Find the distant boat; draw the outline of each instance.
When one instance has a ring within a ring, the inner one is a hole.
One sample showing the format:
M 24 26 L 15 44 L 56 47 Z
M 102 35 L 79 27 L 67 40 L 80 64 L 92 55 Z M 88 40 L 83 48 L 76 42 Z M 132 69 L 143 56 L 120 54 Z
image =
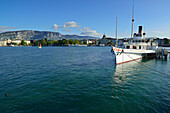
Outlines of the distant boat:
M 41 43 L 38 47 L 38 48 L 42 48 Z

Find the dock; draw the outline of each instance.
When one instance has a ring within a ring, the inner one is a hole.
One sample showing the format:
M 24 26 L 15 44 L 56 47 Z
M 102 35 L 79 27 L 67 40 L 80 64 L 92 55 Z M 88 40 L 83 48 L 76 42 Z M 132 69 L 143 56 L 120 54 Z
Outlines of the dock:
M 170 53 L 170 49 L 166 49 L 162 47 L 161 47 L 157 49 L 156 52 L 156 57 L 159 59 L 163 59 L 167 60 L 168 53 L 169 55 Z

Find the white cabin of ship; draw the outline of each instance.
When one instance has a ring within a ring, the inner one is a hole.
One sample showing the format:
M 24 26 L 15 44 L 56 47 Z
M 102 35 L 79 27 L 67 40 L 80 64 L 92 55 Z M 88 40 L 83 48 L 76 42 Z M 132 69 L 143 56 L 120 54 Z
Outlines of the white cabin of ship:
M 141 50 L 139 49 L 146 50 L 152 50 L 150 49 L 156 50 L 158 46 L 158 43 L 153 41 L 154 40 L 145 40 L 145 33 L 142 33 L 142 26 L 139 26 L 139 30 L 138 33 L 134 33 L 134 35 L 133 40 L 129 40 L 128 42 L 124 42 L 124 48 L 127 49 L 138 49 Z
M 140 49 L 145 50 L 156 49 L 158 45 L 157 42 L 155 42 L 151 40 L 132 40 L 131 42 L 131 40 L 128 42 L 124 42 L 124 48 L 127 49 Z

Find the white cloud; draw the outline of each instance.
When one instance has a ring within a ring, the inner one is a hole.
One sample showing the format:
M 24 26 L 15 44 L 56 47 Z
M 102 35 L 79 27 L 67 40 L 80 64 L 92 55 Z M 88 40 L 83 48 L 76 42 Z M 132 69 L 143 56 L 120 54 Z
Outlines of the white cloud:
M 72 30 L 66 29 L 61 30 L 67 32 L 72 32 Z
M 152 33 L 161 34 L 164 32 L 158 31 L 152 31 Z
M 82 32 L 81 33 L 82 35 L 93 36 L 97 36 L 101 37 L 101 34 L 96 32 L 95 30 L 91 30 L 91 29 L 87 27 L 83 27 L 85 28 L 81 29 Z
M 58 27 L 57 23 L 56 25 L 55 23 L 52 28 L 53 31 L 57 31 Z
M 16 29 L 16 27 L 3 26 L 0 26 L 0 32 L 2 32 L 12 29 Z
M 67 28 L 72 27 L 73 29 L 73 27 L 77 28 L 81 26 L 77 24 L 77 23 L 73 21 L 71 22 L 65 22 L 64 26 L 60 26 L 60 28 Z
M 60 28 L 64 28 L 61 30 L 64 32 L 72 32 L 72 30 L 69 30 L 72 28 L 77 28 L 77 31 L 81 31 L 81 33 L 79 35 L 93 36 L 97 37 L 101 37 L 103 35 L 94 30 L 89 29 L 91 28 L 86 27 L 82 28 L 78 22 L 78 24 L 74 21 L 70 21 L 72 22 L 65 22 L 63 26 L 59 26 L 55 24 L 53 25 L 52 29 L 53 31 L 57 31 L 59 27 Z M 70 29 L 68 29 L 69 27 Z

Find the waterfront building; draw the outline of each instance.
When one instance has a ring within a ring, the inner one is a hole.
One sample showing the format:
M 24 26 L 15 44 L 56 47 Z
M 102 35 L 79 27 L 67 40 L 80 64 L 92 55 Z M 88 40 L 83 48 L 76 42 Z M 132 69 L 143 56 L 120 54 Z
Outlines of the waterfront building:
M 14 40 L 12 40 L 11 43 L 16 43 L 18 46 L 20 44 L 22 40 L 18 39 Z M 25 41 L 27 45 L 32 42 L 28 41 L 30 40 L 24 40 L 24 43 Z
M 6 42 L 8 43 L 6 44 L 8 44 L 12 43 L 11 42 L 10 38 L 9 40 L 8 38 Z
M 116 43 L 116 39 L 108 37 L 106 37 L 105 33 L 102 38 L 97 41 L 96 45 L 105 45 L 106 46 L 111 44 L 111 42 L 114 46 Z
M 19 39 L 15 40 L 12 40 L 11 43 L 16 43 L 18 46 L 21 42 L 21 40 Z
M 98 40 L 94 39 L 88 39 L 87 41 L 87 45 L 96 44 L 96 41 Z
M 166 48 L 166 46 L 169 47 L 170 47 L 170 39 L 165 38 L 161 39 L 157 38 L 153 40 L 158 42 L 158 46 L 165 46 Z
M 31 42 L 28 40 L 24 40 L 24 43 L 25 41 L 28 46 Z
M 7 41 L 0 41 L 0 46 L 7 46 Z

